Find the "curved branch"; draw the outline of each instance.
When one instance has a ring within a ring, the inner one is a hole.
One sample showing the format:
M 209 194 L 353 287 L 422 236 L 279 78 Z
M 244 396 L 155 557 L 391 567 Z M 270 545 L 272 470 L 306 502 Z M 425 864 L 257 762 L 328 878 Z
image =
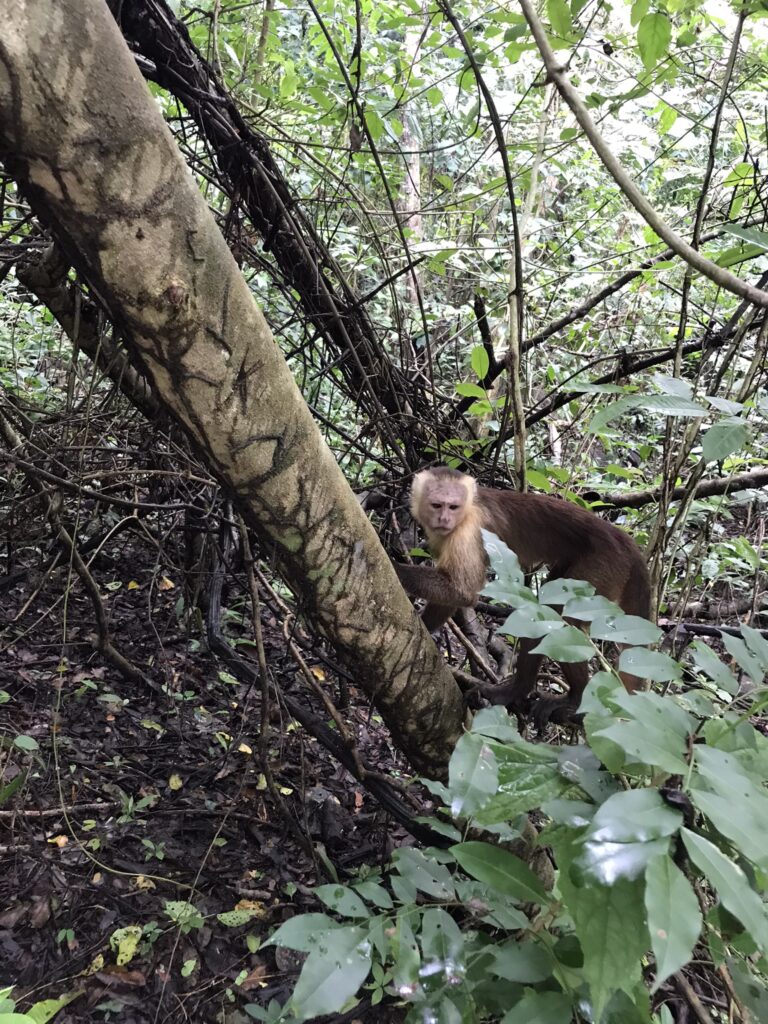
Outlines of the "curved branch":
M 529 0 L 520 0 L 520 4 L 540 53 L 549 78 L 554 83 L 592 145 L 597 155 L 629 201 L 654 231 L 689 265 L 720 287 L 740 296 L 761 307 L 768 308 L 768 292 L 762 291 L 706 258 L 676 234 L 662 219 L 635 184 L 608 146 L 551 47 L 542 24 Z

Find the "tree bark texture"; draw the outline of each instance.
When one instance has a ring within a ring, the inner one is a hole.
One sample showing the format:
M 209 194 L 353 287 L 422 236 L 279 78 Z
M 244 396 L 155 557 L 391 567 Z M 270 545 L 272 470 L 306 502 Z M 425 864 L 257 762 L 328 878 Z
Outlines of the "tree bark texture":
M 400 747 L 419 771 L 441 772 L 461 728 L 461 694 L 404 593 L 370 523 L 361 510 L 311 416 L 285 362 L 103 0 L 16 0 L 5 15 L 0 47 L 0 155 L 36 210 L 46 221 L 132 343 L 159 396 L 195 440 L 211 468 L 238 499 L 251 526 L 274 543 L 281 572 L 303 600 L 305 610 L 375 702 Z

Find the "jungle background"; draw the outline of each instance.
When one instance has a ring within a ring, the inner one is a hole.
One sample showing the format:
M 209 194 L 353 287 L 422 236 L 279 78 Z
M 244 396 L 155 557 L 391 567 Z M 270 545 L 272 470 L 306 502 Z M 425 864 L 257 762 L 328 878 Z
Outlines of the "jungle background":
M 293 4 L 137 1 L 110 5 L 123 38 L 334 459 L 390 555 L 421 557 L 406 503 L 413 472 L 438 460 L 467 470 L 488 486 L 535 488 L 593 508 L 632 533 L 647 552 L 664 649 L 681 658 L 695 637 L 759 687 L 761 675 L 735 645 L 742 624 L 753 630 L 756 662 L 768 612 L 765 584 L 766 322 L 766 11 L 761 4 L 549 0 L 538 12 L 557 61 L 549 66 L 517 4 L 320 2 Z M 273 502 L 244 512 L 252 494 L 209 440 L 219 423 L 168 404 L 187 384 L 158 372 L 113 290 L 115 279 L 163 273 L 163 249 L 100 278 L 65 217 L 51 214 L 6 143 L 0 203 L 0 525 L 0 765 L 0 977 L 23 1007 L 56 1002 L 32 1020 L 267 1020 L 265 1007 L 288 999 L 302 958 L 261 944 L 274 927 L 318 906 L 310 886 L 375 873 L 397 849 L 436 839 L 421 817 L 435 813 L 440 793 L 404 783 L 414 768 L 441 777 L 464 718 L 459 691 L 430 653 L 419 653 L 415 704 L 405 711 L 362 672 L 392 645 L 347 646 L 328 591 L 304 586 L 323 562 L 286 560 Z M 693 966 L 666 998 L 665 1020 L 749 1019 L 743 993 Z M 484 602 L 480 620 L 442 634 L 441 649 L 460 683 L 498 678 L 486 659 L 506 657 L 486 634 L 499 620 Z M 406 1012 L 380 976 L 360 1003 L 333 1020 L 404 1020 Z M 346 576 L 359 620 L 390 621 L 377 596 L 392 589 L 377 566 L 366 605 L 355 571 Z M 325 493 L 324 520 L 347 500 L 321 464 L 302 498 Z M 596 144 L 568 102 L 565 74 L 600 133 Z M 652 223 L 632 201 L 633 186 L 650 206 Z M 573 732 L 553 730 L 537 740 L 573 741 Z M 414 625 L 407 642 L 433 650 Z M 759 691 L 748 711 L 761 732 Z M 354 535 L 339 565 L 358 557 Z M 560 1003 L 538 1020 L 564 1020 Z M 613 158 L 628 180 L 607 172 Z

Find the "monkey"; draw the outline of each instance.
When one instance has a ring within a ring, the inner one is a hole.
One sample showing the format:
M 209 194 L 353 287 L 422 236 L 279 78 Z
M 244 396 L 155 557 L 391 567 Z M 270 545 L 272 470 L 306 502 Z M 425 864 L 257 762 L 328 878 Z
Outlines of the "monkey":
M 619 605 L 626 614 L 650 617 L 650 580 L 646 562 L 636 542 L 622 530 L 585 509 L 552 496 L 479 487 L 472 477 L 442 465 L 416 474 L 411 491 L 411 514 L 424 530 L 435 568 L 396 564 L 395 569 L 406 592 L 428 601 L 421 617 L 430 633 L 437 629 L 461 607 L 474 606 L 485 583 L 487 560 L 480 531 L 482 527 L 495 534 L 517 555 L 524 573 L 547 565 L 550 579 L 566 578 L 584 580 L 593 585 L 597 593 Z M 521 711 L 534 688 L 542 656 L 531 652 L 539 640 L 521 637 L 515 675 L 511 683 L 484 688 L 483 696 Z M 537 722 L 566 721 L 578 707 L 589 677 L 586 663 L 560 663 L 569 688 L 568 696 L 538 702 L 535 714 Z M 619 673 L 629 693 L 641 688 L 644 681 L 635 676 Z

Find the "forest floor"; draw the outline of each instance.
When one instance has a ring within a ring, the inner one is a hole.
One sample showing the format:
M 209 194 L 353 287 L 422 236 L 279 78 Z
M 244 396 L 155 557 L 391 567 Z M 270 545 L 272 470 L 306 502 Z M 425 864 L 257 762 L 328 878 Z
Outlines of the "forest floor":
M 0 987 L 13 984 L 20 1011 L 41 1000 L 74 997 L 56 1016 L 56 1024 L 185 1022 L 247 1024 L 249 1006 L 287 1000 L 301 960 L 288 950 L 260 945 L 278 925 L 298 913 L 322 910 L 310 887 L 330 881 L 347 882 L 385 865 L 393 848 L 414 841 L 319 742 L 293 720 L 277 700 L 269 704 L 269 735 L 261 742 L 262 695 L 258 686 L 246 686 L 206 649 L 203 613 L 186 614 L 191 587 L 185 533 L 204 493 L 210 498 L 197 533 L 211 538 L 225 513 L 199 466 L 179 473 L 182 456 L 170 441 L 164 447 L 136 427 L 117 442 L 112 420 L 105 414 L 99 445 L 92 446 L 85 478 L 79 446 L 56 435 L 36 449 L 58 474 L 121 497 L 129 512 L 65 488 L 64 522 L 79 523 L 78 546 L 89 557 L 115 648 L 149 678 L 131 681 L 94 650 L 95 610 L 64 549 L 52 540 L 42 500 L 10 473 L 4 551 L 0 552 Z M 328 724 L 327 710 L 305 684 L 287 645 L 280 602 L 266 597 L 261 616 L 268 673 L 278 688 Z M 349 707 L 342 712 L 367 767 L 391 778 L 410 774 L 380 720 L 349 679 Z M 228 573 L 220 623 L 230 646 L 256 666 L 253 632 L 242 566 Z M 363 1002 L 352 1013 L 333 1017 L 333 1023 L 396 1024 L 404 1012 Z M 316 640 L 302 648 L 311 673 L 338 704 L 337 680 Z M 147 474 L 160 491 L 137 487 L 139 474 Z M 755 532 L 754 524 L 729 524 L 729 533 Z M 134 502 L 143 502 L 151 514 L 130 515 Z M 428 793 L 422 793 L 421 814 L 433 811 Z
M 258 754 L 261 692 L 237 682 L 183 629 L 177 610 L 182 581 L 156 565 L 156 552 L 126 532 L 95 565 L 116 646 L 134 665 L 148 666 L 154 688 L 126 680 L 93 651 L 93 609 L 76 577 L 68 587 L 66 566 L 55 571 L 38 593 L 39 575 L 27 571 L 0 595 L 0 770 L 0 803 L 0 985 L 14 985 L 20 1011 L 38 1001 L 76 992 L 76 999 L 56 1016 L 56 1023 L 185 1021 L 238 1023 L 252 1020 L 244 1005 L 287 999 L 301 961 L 288 950 L 257 946 L 276 926 L 294 914 L 322 909 L 308 887 L 333 879 L 322 858 L 346 881 L 355 870 L 382 865 L 395 845 L 413 842 L 320 744 L 273 705 L 268 756 L 281 807 L 269 791 Z M 368 766 L 389 773 L 406 769 L 368 703 L 351 687 L 351 707 L 345 712 Z M 284 690 L 324 712 L 300 682 L 279 627 L 266 607 L 263 616 L 268 670 Z M 244 600 L 231 597 L 224 630 L 241 654 L 254 657 Z M 345 1021 L 401 1021 L 402 1012 L 362 1006 Z M 299 829 L 309 838 L 312 856 L 294 838 Z M 245 912 L 240 919 L 217 918 L 237 908 Z M 7 785 L 21 787 L 13 796 L 2 790 Z

